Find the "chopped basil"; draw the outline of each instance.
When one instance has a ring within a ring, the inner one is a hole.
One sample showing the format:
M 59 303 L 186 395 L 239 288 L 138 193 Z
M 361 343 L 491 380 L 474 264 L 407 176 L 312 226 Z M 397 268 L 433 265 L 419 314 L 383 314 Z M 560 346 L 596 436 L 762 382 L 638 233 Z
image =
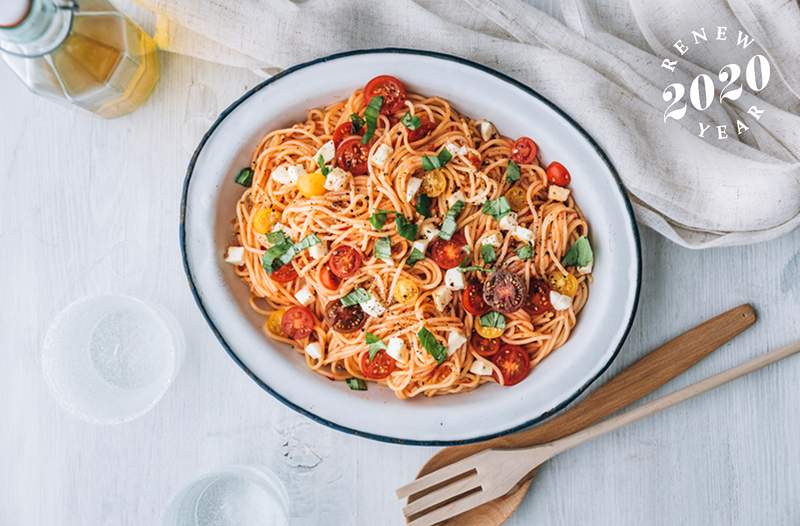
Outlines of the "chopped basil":
M 253 170 L 247 166 L 239 171 L 235 178 L 236 183 L 249 188 L 252 184 L 253 174 Z
M 476 271 L 488 273 L 492 271 L 490 268 L 488 268 L 481 266 L 459 266 L 458 269 L 462 272 Z
M 377 125 L 377 121 L 383 102 L 383 96 L 373 96 L 370 100 L 365 112 L 365 117 L 367 128 L 361 142 L 366 145 L 374 135 Z
M 385 343 L 380 340 L 377 336 L 367 331 L 365 335 L 365 340 L 368 346 L 369 356 L 370 362 L 380 350 L 385 350 L 387 347 Z
M 515 182 L 520 179 L 520 169 L 518 165 L 513 161 L 509 160 L 506 171 L 505 175 L 508 182 Z
M 436 359 L 437 363 L 440 364 L 444 362 L 447 356 L 446 348 L 439 342 L 431 332 L 424 327 L 422 327 L 417 334 L 418 339 L 423 348 L 432 356 Z
M 481 247 L 481 257 L 486 264 L 490 264 L 496 261 L 497 257 L 493 246 L 489 244 L 483 244 Z
M 496 199 L 486 201 L 482 207 L 482 212 L 493 217 L 495 220 L 499 221 L 504 216 L 513 211 L 505 197 L 502 196 Z
M 413 248 L 410 253 L 406 261 L 407 265 L 413 265 L 417 262 L 421 260 L 425 259 L 425 255 L 421 251 L 416 248 Z
M 323 176 L 327 176 L 330 171 L 330 167 L 329 169 L 325 164 L 322 154 L 320 154 L 317 158 L 316 160 L 321 172 Z
M 423 193 L 419 193 L 417 197 L 415 208 L 418 213 L 424 217 L 429 218 L 432 216 L 431 209 L 431 198 L 427 195 Z
M 565 266 L 588 267 L 593 261 L 593 251 L 587 237 L 585 236 L 580 236 L 572 245 L 562 260 L 562 264 Z
M 422 156 L 422 166 L 425 171 L 430 171 L 441 168 L 447 164 L 452 159 L 452 155 L 447 148 L 443 148 L 436 156 Z
M 369 292 L 364 289 L 359 287 L 355 289 L 340 299 L 340 303 L 344 306 L 350 306 L 358 304 L 363 303 L 369 300 L 371 296 L 370 296 Z
M 447 210 L 440 230 L 439 237 L 445 240 L 450 240 L 453 234 L 455 233 L 457 225 L 457 219 L 465 205 L 464 201 L 458 200 Z
M 357 134 L 361 132 L 360 131 L 365 121 L 356 113 L 352 113 L 350 117 L 351 121 L 351 130 L 353 134 Z
M 418 129 L 421 125 L 421 121 L 419 117 L 411 115 L 410 112 L 406 112 L 401 119 L 401 123 L 408 129 L 413 131 Z
M 417 236 L 418 227 L 416 224 L 412 223 L 406 219 L 402 214 L 398 214 L 395 219 L 396 226 L 398 234 L 402 237 L 410 241 L 415 241 Z
M 383 259 L 391 259 L 391 242 L 389 237 L 383 237 L 376 240 L 374 248 L 374 254 L 376 258 Z
M 285 263 L 281 263 L 281 258 L 292 249 L 293 244 L 287 239 L 276 244 L 269 248 L 262 256 L 262 265 L 266 272 L 270 274 Z
M 526 244 L 518 248 L 516 252 L 517 257 L 521 260 L 525 260 L 530 259 L 533 255 L 533 248 L 530 243 L 526 243 Z
M 506 328 L 506 320 L 502 313 L 492 311 L 480 317 L 480 322 L 481 326 L 502 329 Z
M 370 216 L 369 220 L 371 224 L 375 230 L 381 230 L 385 224 L 387 220 L 387 215 L 388 211 L 382 210 L 377 210 Z
M 344 381 L 351 390 L 360 391 L 365 391 L 368 389 L 367 385 L 365 381 L 359 378 L 349 378 Z
M 276 245 L 282 243 L 290 242 L 290 240 L 286 234 L 282 230 L 278 230 L 267 234 L 267 241 L 272 245 Z

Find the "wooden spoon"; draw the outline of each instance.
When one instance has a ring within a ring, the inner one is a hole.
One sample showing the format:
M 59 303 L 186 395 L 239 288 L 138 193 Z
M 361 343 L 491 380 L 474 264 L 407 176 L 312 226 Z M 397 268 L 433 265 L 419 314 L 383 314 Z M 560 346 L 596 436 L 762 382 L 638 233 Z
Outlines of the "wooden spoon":
M 636 361 L 568 410 L 531 429 L 479 443 L 445 448 L 434 455 L 420 470 L 418 477 L 488 448 L 507 448 L 526 447 L 553 441 L 581 430 L 605 418 L 619 410 L 651 393 L 682 373 L 753 324 L 757 320 L 752 306 L 744 304 L 717 316 L 680 335 Z M 456 526 L 494 526 L 502 524 L 521 503 L 535 475 L 535 470 L 529 478 L 509 494 L 447 521 L 441 524 Z

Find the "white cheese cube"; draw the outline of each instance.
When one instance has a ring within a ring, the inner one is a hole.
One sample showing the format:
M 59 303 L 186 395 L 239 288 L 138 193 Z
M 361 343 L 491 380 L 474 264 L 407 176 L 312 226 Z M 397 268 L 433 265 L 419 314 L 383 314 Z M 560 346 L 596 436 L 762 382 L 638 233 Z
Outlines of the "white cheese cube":
M 350 174 L 341 168 L 337 167 L 330 170 L 327 176 L 324 184 L 324 188 L 329 191 L 341 191 L 346 185 Z
M 319 360 L 322 355 L 322 345 L 318 342 L 313 342 L 308 344 L 305 348 L 305 353 L 314 359 Z
M 405 347 L 404 340 L 398 337 L 390 337 L 387 343 L 386 353 L 398 362 L 402 363 L 406 360 L 403 359 L 402 353 Z
M 451 290 L 462 290 L 465 286 L 463 272 L 458 268 L 454 268 L 447 270 L 444 277 L 444 281 L 447 288 Z
M 325 241 L 321 241 L 321 242 L 313 245 L 309 247 L 308 251 L 311 258 L 315 260 L 319 259 L 323 257 L 327 254 L 327 245 Z
M 421 229 L 421 234 L 426 240 L 430 241 L 440 233 L 440 230 L 431 224 L 423 225 Z
M 429 240 L 425 239 L 420 239 L 415 241 L 412 245 L 412 249 L 416 249 L 418 250 L 424 255 L 427 249 L 428 243 L 429 245 Z
M 447 207 L 451 207 L 458 201 L 466 202 L 463 193 L 459 190 L 451 194 L 447 199 Z
M 281 184 L 289 184 L 292 182 L 289 175 L 288 168 L 286 165 L 281 165 L 274 169 L 273 169 L 270 175 L 270 178 Z
M 467 342 L 467 339 L 461 331 L 451 331 L 448 335 L 447 345 L 447 349 L 448 355 L 450 355 L 457 351 L 459 348 Z
M 487 141 L 491 139 L 495 132 L 495 127 L 491 122 L 483 120 L 485 121 L 480 121 L 478 126 L 481 137 L 483 141 Z
M 380 144 L 375 150 L 372 156 L 372 162 L 382 169 L 393 152 L 393 148 L 386 144 Z
M 589 264 L 583 267 L 577 267 L 577 271 L 581 274 L 583 275 L 587 274 L 591 274 L 593 270 L 593 262 L 590 262 Z
M 379 317 L 385 313 L 385 308 L 378 299 L 371 295 L 370 299 L 360 304 L 361 309 L 367 314 L 372 317 Z
M 570 194 L 570 190 L 566 188 L 555 185 L 550 185 L 548 189 L 548 199 L 551 200 L 563 202 L 567 200 Z
M 315 164 L 317 161 L 321 155 L 324 163 L 328 163 L 334 158 L 335 154 L 335 148 L 333 140 L 329 140 L 318 150 L 314 156 Z
M 445 147 L 452 156 L 461 155 L 465 155 L 468 153 L 468 149 L 464 146 L 460 146 L 450 142 L 445 144 Z
M 470 367 L 469 372 L 481 376 L 489 376 L 493 374 L 493 370 L 489 362 L 485 360 L 481 359 L 477 359 L 473 361 Z
M 432 295 L 434 303 L 437 309 L 441 312 L 445 309 L 452 299 L 452 292 L 446 286 L 441 286 L 434 290 Z
M 499 249 L 502 243 L 502 235 L 498 233 L 493 233 L 492 235 L 484 237 L 481 241 L 481 245 L 489 245 Z
M 534 232 L 530 229 L 521 226 L 517 226 L 513 231 L 513 236 L 522 241 L 528 243 L 533 243 L 534 237 Z
M 514 212 L 510 212 L 502 217 L 499 222 L 499 226 L 501 230 L 505 230 L 514 231 L 518 225 L 517 218 L 517 214 Z
M 308 287 L 304 285 L 304 287 L 297 291 L 294 296 L 297 301 L 304 306 L 307 306 L 314 302 L 315 296 Z
M 568 296 L 559 293 L 551 289 L 550 294 L 550 301 L 552 305 L 555 310 L 560 311 L 566 310 L 570 308 L 572 304 L 572 298 Z
M 414 197 L 419 190 L 422 182 L 421 178 L 414 177 L 410 177 L 407 183 L 406 194 L 405 198 L 406 202 L 411 202 Z
M 304 176 L 307 172 L 302 164 L 296 164 L 288 167 L 287 170 L 290 182 L 293 184 L 297 182 L 300 177 Z
M 231 246 L 227 248 L 225 259 L 226 262 L 235 265 L 239 265 L 243 264 L 243 260 L 245 251 L 244 247 L 238 246 Z

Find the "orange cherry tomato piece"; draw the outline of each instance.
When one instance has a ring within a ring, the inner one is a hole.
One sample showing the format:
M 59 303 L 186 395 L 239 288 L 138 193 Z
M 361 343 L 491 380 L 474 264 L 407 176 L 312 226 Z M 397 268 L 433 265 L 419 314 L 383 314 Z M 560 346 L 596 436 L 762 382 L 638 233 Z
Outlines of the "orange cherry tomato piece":
M 291 263 L 287 263 L 272 272 L 269 276 L 271 280 L 280 283 L 287 283 L 292 281 L 298 277 L 298 275 Z
M 297 340 L 307 338 L 312 333 L 315 323 L 314 315 L 305 307 L 301 306 L 293 306 L 286 310 L 281 320 L 281 331 L 288 337 Z
M 368 162 L 369 146 L 362 144 L 360 137 L 353 137 L 352 136 L 343 140 L 336 149 L 336 154 L 337 166 L 356 175 L 365 175 L 368 171 Z
M 381 114 L 388 115 L 394 113 L 402 109 L 407 98 L 407 92 L 403 82 L 395 77 L 388 75 L 380 75 L 370 80 L 366 85 L 364 89 L 365 102 L 368 103 L 373 96 L 383 96 L 383 103 L 381 109 Z
M 363 353 L 361 360 L 361 370 L 363 375 L 369 379 L 380 380 L 389 376 L 395 369 L 396 364 L 395 360 L 388 355 L 384 350 L 379 350 L 371 360 L 369 356 L 369 352 Z
M 470 339 L 470 344 L 473 350 L 482 357 L 489 357 L 495 355 L 500 349 L 500 339 L 488 339 L 481 336 L 475 332 Z
M 571 176 L 569 172 L 561 163 L 554 161 L 549 164 L 546 169 L 547 180 L 552 184 L 564 187 L 568 186 L 571 181 Z
M 518 164 L 531 164 L 535 163 L 538 152 L 538 146 L 531 138 L 524 136 L 517 139 L 512 146 L 511 159 Z
M 512 386 L 522 381 L 528 376 L 530 369 L 530 362 L 528 353 L 524 348 L 514 345 L 504 344 L 497 353 L 491 359 L 501 372 L 504 386 Z
M 324 265 L 320 271 L 320 280 L 323 286 L 331 290 L 337 290 L 340 284 L 340 278 L 334 274 L 331 270 L 329 265 Z
M 352 276 L 360 267 L 362 263 L 362 255 L 358 250 L 348 245 L 340 245 L 332 250 L 329 262 L 330 269 L 333 274 L 340 278 L 346 278 Z

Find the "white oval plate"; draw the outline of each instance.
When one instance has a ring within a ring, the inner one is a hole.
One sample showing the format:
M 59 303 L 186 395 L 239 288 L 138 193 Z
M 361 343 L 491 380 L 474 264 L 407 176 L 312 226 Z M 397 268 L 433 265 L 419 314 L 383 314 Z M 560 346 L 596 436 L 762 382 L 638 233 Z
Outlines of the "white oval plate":
M 489 439 L 534 424 L 566 406 L 609 366 L 619 350 L 631 326 L 638 301 L 641 267 L 638 233 L 632 211 L 613 166 L 592 138 L 565 114 L 528 87 L 486 67 L 446 54 L 398 49 L 345 52 L 293 67 L 253 88 L 225 110 L 204 137 L 191 159 L 184 185 L 180 239 L 186 273 L 198 305 L 227 353 L 264 389 L 297 411 L 336 429 L 379 440 L 418 445 L 448 445 Z M 392 74 L 403 80 L 411 91 L 447 98 L 461 114 L 491 120 L 505 136 L 527 135 L 536 139 L 545 160 L 562 160 L 573 176 L 572 189 L 590 224 L 596 259 L 589 300 L 569 341 L 536 367 L 525 381 L 509 389 L 491 383 L 468 393 L 400 401 L 388 389 L 371 383 L 367 392 L 351 392 L 343 382 L 332 382 L 308 370 L 302 357 L 282 344 L 270 341 L 260 330 L 261 321 L 248 306 L 248 290 L 222 258 L 231 237 L 231 222 L 241 187 L 232 181 L 239 168 L 248 165 L 252 150 L 266 132 L 305 119 L 306 111 L 344 98 L 370 78 L 380 74 Z

